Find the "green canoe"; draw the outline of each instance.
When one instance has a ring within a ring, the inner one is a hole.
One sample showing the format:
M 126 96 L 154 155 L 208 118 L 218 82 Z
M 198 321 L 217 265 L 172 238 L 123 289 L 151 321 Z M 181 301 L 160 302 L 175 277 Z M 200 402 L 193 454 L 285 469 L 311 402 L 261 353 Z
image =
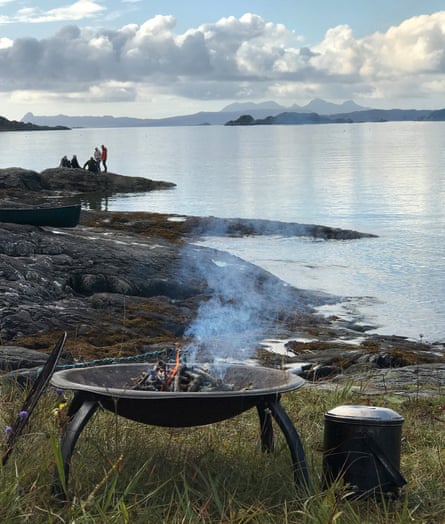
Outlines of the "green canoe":
M 74 227 L 79 224 L 81 205 L 70 205 L 72 206 L 52 207 L 13 208 L 4 209 L 0 208 L 0 222 L 4 222 L 22 224 L 27 224 L 39 226 L 68 227 Z

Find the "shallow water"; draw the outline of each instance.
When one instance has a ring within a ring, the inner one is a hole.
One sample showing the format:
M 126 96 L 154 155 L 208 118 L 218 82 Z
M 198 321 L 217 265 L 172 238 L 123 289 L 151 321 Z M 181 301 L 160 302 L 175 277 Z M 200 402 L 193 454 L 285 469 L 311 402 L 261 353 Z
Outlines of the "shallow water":
M 257 218 L 327 225 L 377 234 L 379 238 L 348 241 L 317 241 L 305 238 L 255 237 L 239 239 L 213 238 L 206 240 L 205 245 L 232 252 L 267 269 L 293 285 L 333 293 L 343 298 L 341 305 L 334 308 L 336 313 L 375 326 L 376 332 L 437 341 L 445 341 L 445 249 L 444 244 L 445 150 L 443 146 L 444 124 L 419 122 L 339 125 L 233 127 L 213 126 L 163 128 L 81 129 L 64 132 L 0 133 L 0 167 L 20 166 L 40 170 L 57 165 L 63 155 L 76 153 L 83 164 L 95 146 L 105 143 L 109 150 L 109 171 L 175 182 L 176 189 L 135 195 L 117 195 L 101 203 L 110 210 L 137 210 L 207 216 Z

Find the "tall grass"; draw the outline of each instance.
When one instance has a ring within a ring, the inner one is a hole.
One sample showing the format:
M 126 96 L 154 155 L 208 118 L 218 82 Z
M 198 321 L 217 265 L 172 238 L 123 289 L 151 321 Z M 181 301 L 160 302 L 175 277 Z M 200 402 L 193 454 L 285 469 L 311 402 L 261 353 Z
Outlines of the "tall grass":
M 344 388 L 330 392 L 307 387 L 283 396 L 282 403 L 302 438 L 313 486 L 310 496 L 295 490 L 288 448 L 283 435 L 275 425 L 276 451 L 269 454 L 262 453 L 256 409 L 228 420 L 207 426 L 181 429 L 161 428 L 139 424 L 103 411 L 97 412 L 85 428 L 75 448 L 67 490 L 68 501 L 62 502 L 50 494 L 55 472 L 61 469 L 59 441 L 64 425 L 63 417 L 55 416 L 53 411 L 59 401 L 55 392 L 50 390 L 42 397 L 25 433 L 19 440 L 8 462 L 0 471 L 0 522 L 5 523 L 229 523 L 313 523 L 321 524 L 438 523 L 445 522 L 445 421 L 443 397 L 408 400 L 382 396 L 371 399 L 373 404 L 392 408 L 403 416 L 401 470 L 408 482 L 397 499 L 352 499 L 347 486 L 336 484 L 322 489 L 322 471 L 324 412 L 342 404 L 369 403 L 369 399 Z M 3 390 L 0 402 L 0 424 L 6 427 L 20 408 L 24 395 L 20 389 Z

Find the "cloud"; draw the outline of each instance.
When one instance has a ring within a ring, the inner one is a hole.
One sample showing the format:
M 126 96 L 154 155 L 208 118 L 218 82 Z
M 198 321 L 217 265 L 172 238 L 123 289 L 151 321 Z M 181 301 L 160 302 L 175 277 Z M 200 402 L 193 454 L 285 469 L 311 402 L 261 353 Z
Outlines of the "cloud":
M 13 45 L 0 52 L 0 64 L 2 71 L 0 90 L 12 85 L 17 89 L 32 85 L 39 88 L 64 91 L 66 87 L 76 85 L 82 90 L 87 83 L 111 81 L 164 83 L 167 78 L 170 82 L 182 84 L 185 79 L 207 84 L 207 92 L 211 83 L 223 80 L 232 91 L 238 91 L 239 86 L 230 86 L 229 80 L 255 80 L 277 76 L 295 69 L 299 54 L 298 48 L 285 48 L 285 42 L 291 40 L 298 42 L 298 38 L 282 26 L 267 23 L 260 17 L 248 14 L 238 19 L 232 17 L 221 19 L 217 23 L 204 25 L 180 35 L 174 33 L 176 23 L 174 17 L 158 15 L 141 25 L 127 25 L 118 30 L 97 30 L 81 29 L 75 26 L 67 26 L 48 39 L 18 38 Z
M 161 93 L 193 99 L 215 100 L 248 98 L 264 99 L 275 97 L 292 102 L 304 95 L 324 96 L 335 99 L 355 96 L 371 99 L 406 96 L 426 96 L 430 93 L 439 93 L 444 82 L 445 62 L 445 11 L 411 18 L 383 33 L 375 33 L 359 40 L 348 25 L 340 25 L 327 31 L 323 40 L 312 47 L 305 46 L 301 37 L 281 24 L 273 24 L 256 15 L 248 13 L 239 18 L 229 17 L 191 29 L 182 34 L 175 33 L 176 21 L 173 16 L 156 16 L 139 25 L 132 24 L 116 29 L 101 29 L 81 28 L 75 25 L 66 26 L 48 39 L 18 38 L 12 42 L 6 39 L 0 40 L 0 91 L 29 90 L 49 91 L 73 98 L 84 96 L 86 100 L 134 100 L 142 93 Z M 73 20 L 97 16 L 104 8 L 95 1 L 80 0 L 69 6 L 39 13 L 32 9 L 23 10 L 17 15 L 34 23 L 45 20 Z
M 0 37 L 0 49 L 5 49 L 13 46 L 13 40 L 4 37 Z
M 431 73 L 443 73 L 445 69 L 445 11 L 429 16 L 418 16 L 407 20 L 397 27 L 393 27 L 384 35 L 385 39 L 375 37 L 374 44 L 379 50 L 379 56 L 383 62 L 380 66 L 373 60 L 369 68 L 377 73 L 380 68 L 388 72 L 394 70 L 399 73 L 406 74 Z
M 64 21 L 76 21 L 96 16 L 106 9 L 96 2 L 89 0 L 80 0 L 68 6 L 56 8 L 45 11 L 41 11 L 40 9 L 31 7 L 23 8 L 17 11 L 16 15 L 7 19 L 4 17 L 0 19 L 0 23 L 10 22 L 31 23 L 42 23 Z

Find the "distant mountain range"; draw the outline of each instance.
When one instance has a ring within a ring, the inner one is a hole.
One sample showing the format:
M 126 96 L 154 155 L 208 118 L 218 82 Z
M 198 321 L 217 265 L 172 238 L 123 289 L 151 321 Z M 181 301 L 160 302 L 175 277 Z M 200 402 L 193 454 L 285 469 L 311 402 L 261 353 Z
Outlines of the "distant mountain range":
M 194 114 L 155 119 L 105 116 L 69 116 L 61 114 L 53 116 L 39 116 L 28 112 L 20 122 L 32 125 L 53 127 L 60 126 L 71 128 L 85 127 L 90 128 L 133 127 L 218 125 L 224 125 L 228 123 L 235 125 L 246 125 L 245 121 L 238 119 L 247 115 L 251 118 L 249 125 L 256 124 L 298 124 L 368 122 L 392 121 L 445 120 L 445 109 L 436 111 L 428 110 L 406 110 L 398 109 L 384 110 L 368 108 L 360 106 L 351 100 L 338 104 L 333 103 L 320 99 L 315 99 L 304 106 L 294 105 L 290 107 L 285 107 L 272 101 L 257 103 L 250 102 L 229 104 L 217 112 L 199 112 Z
M 339 104 L 328 102 L 319 98 L 317 98 L 302 107 L 296 104 L 289 107 L 282 106 L 273 101 L 268 101 L 260 103 L 247 102 L 245 103 L 233 103 L 226 106 L 220 112 L 236 112 L 240 113 L 255 111 L 265 111 L 270 115 L 272 110 L 275 114 L 283 112 L 317 113 L 323 115 L 328 115 L 338 113 L 345 113 L 369 109 L 369 108 L 357 105 L 354 101 L 349 100 Z
M 356 104 L 352 101 L 347 101 L 341 104 L 330 103 L 320 99 L 315 99 L 303 106 L 294 105 L 290 107 L 286 107 L 271 101 L 260 103 L 251 102 L 230 104 L 217 112 L 199 112 L 194 114 L 155 119 L 105 116 L 69 116 L 61 114 L 52 116 L 40 116 L 29 113 L 25 114 L 21 121 L 42 125 L 61 125 L 73 128 L 80 127 L 97 128 L 120 127 L 180 126 L 213 125 L 223 125 L 230 120 L 236 119 L 244 113 L 248 113 L 255 118 L 264 118 L 275 115 L 281 112 L 301 112 L 305 113 L 316 112 L 320 114 L 328 114 L 367 109 Z
M 281 113 L 275 116 L 269 116 L 265 118 L 254 118 L 249 114 L 244 114 L 237 119 L 228 121 L 225 125 L 282 125 L 323 124 L 377 122 L 400 121 L 436 121 L 445 120 L 445 110 L 434 111 L 424 110 L 404 110 L 396 109 L 388 110 L 368 109 L 370 110 L 357 111 L 349 113 L 343 113 L 328 115 L 321 115 L 317 113 L 308 113 L 286 112 Z

